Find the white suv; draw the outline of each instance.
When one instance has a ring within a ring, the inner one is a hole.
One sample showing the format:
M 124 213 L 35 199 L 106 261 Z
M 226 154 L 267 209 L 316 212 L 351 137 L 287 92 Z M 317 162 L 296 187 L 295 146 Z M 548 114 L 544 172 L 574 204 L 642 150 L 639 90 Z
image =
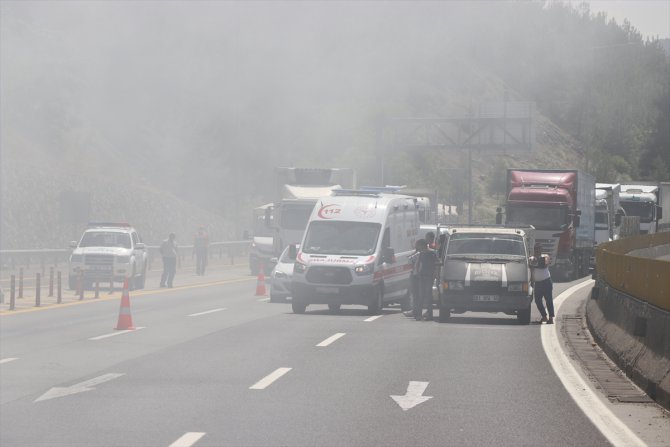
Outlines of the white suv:
M 89 228 L 85 230 L 79 243 L 73 241 L 69 244 L 73 250 L 69 262 L 69 289 L 77 289 L 80 274 L 83 280 L 82 287 L 90 288 L 96 280 L 106 284 L 111 280 L 115 282 L 123 282 L 127 277 L 130 289 L 144 288 L 146 276 L 147 258 L 147 251 L 145 246 L 136 230 L 127 224 L 107 223 L 89 223 Z

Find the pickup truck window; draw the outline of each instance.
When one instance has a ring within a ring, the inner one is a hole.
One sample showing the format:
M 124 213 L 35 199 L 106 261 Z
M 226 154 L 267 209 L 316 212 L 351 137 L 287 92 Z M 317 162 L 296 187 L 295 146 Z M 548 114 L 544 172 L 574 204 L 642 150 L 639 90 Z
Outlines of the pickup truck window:
M 131 244 L 130 235 L 126 233 L 112 232 L 85 232 L 78 247 L 114 247 L 131 248 Z

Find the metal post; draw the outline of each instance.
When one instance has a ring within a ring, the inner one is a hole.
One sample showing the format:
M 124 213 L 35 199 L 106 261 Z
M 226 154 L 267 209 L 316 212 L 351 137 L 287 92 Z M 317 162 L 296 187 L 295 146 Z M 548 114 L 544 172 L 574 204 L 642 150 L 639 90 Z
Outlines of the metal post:
M 16 286 L 15 281 L 16 280 L 15 275 L 11 275 L 10 288 L 10 305 L 9 310 L 14 310 L 15 308 L 15 291 L 16 293 L 15 286 Z
M 23 274 L 24 276 L 23 268 L 20 268 L 19 271 L 19 283 L 18 294 L 18 298 L 23 298 Z
M 473 198 L 472 183 L 473 185 L 472 174 L 472 150 L 471 147 L 468 151 L 468 174 L 469 178 L 468 183 L 468 224 L 472 224 L 472 218 Z
M 96 279 L 95 291 L 95 295 L 94 298 L 99 298 L 99 290 L 100 292 L 99 284 L 99 279 Z
M 35 307 L 40 307 L 41 303 L 41 275 L 38 271 L 38 273 L 36 273 L 36 280 L 35 299 Z
M 108 292 L 110 295 L 113 294 L 114 288 L 114 280 L 113 273 L 110 277 L 109 284 L 109 292 Z
M 62 284 L 61 271 L 57 271 L 57 302 L 58 304 L 62 303 Z
M 84 288 L 83 271 L 80 271 L 79 274 L 78 278 L 78 283 L 79 291 L 78 289 L 79 296 L 79 300 L 83 300 L 84 298 Z
M 49 286 L 49 292 L 48 296 L 50 297 L 53 297 L 54 287 L 54 268 L 52 267 L 50 267 Z

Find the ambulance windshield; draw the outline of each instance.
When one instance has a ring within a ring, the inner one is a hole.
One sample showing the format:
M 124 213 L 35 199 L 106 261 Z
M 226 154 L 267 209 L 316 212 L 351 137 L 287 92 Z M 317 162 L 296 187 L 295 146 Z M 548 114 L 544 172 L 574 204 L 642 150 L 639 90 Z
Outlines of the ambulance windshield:
M 309 225 L 302 252 L 310 254 L 353 255 L 358 256 L 369 255 L 374 254 L 378 240 L 381 225 L 377 223 L 354 222 L 340 221 L 314 221 Z

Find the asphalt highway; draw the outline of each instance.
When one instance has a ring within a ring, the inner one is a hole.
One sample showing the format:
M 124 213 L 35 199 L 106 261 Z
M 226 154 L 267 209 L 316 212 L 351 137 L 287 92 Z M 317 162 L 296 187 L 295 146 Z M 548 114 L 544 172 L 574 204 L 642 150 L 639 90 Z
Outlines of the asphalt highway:
M 385 309 L 381 316 L 371 317 L 363 307 L 345 307 L 337 314 L 328 313 L 326 306 L 309 306 L 305 315 L 293 315 L 289 304 L 273 304 L 254 294 L 256 282 L 242 266 L 196 278 L 173 289 L 155 289 L 131 292 L 131 310 L 135 331 L 115 331 L 120 299 L 107 299 L 0 316 L 0 445 L 9 446 L 429 446 L 610 445 L 609 440 L 576 403 L 553 368 L 542 341 L 540 324 L 518 325 L 515 318 L 499 314 L 466 314 L 454 317 L 450 323 L 418 322 L 403 316 L 398 307 Z M 569 302 L 583 300 L 589 288 L 582 288 Z M 555 285 L 555 296 L 576 283 Z

